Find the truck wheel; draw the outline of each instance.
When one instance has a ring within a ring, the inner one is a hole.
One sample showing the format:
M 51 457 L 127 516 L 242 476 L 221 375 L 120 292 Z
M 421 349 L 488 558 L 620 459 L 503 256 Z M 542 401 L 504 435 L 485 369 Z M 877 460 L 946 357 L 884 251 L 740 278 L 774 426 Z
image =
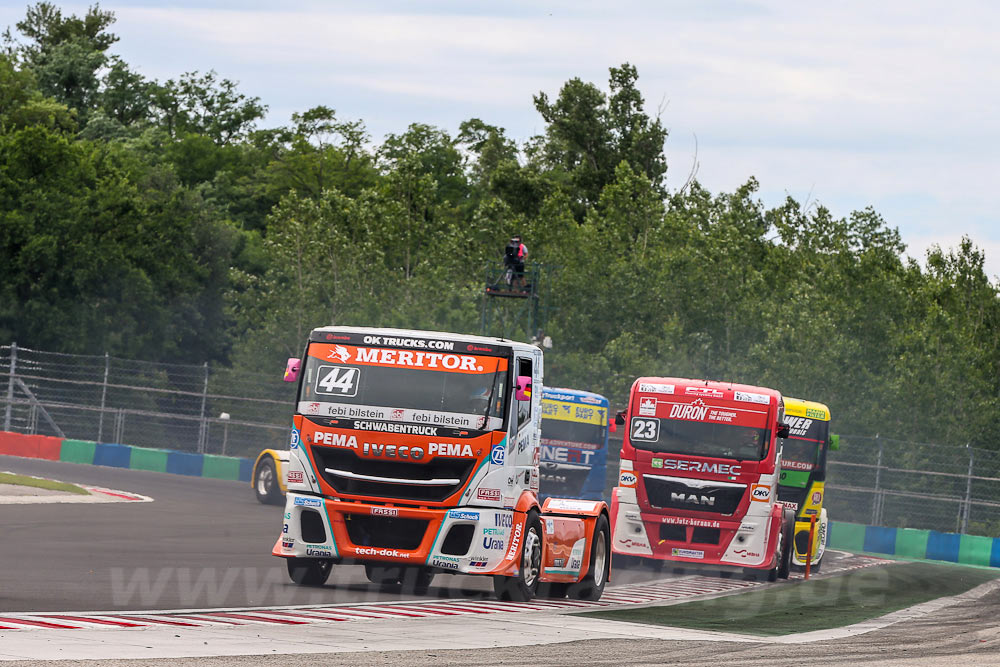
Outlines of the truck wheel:
M 327 580 L 332 569 L 333 559 L 297 558 L 291 557 L 286 559 L 288 574 L 294 583 L 306 586 L 322 586 Z
M 779 564 L 776 573 L 776 578 L 788 579 L 790 573 L 792 552 L 794 549 L 793 539 L 794 535 L 795 515 L 791 510 L 785 510 L 783 514 L 783 525 L 781 533 L 781 540 L 779 558 Z
M 270 456 L 264 456 L 260 461 L 254 472 L 254 490 L 258 501 L 263 504 L 282 504 L 283 498 L 278 480 L 275 462 Z
M 765 581 L 772 582 L 777 581 L 780 564 L 780 556 L 776 552 L 772 557 L 773 566 L 767 569 L 761 568 L 753 568 L 747 567 L 743 568 L 743 579 L 753 581 Z
M 601 513 L 597 520 L 592 544 L 588 573 L 584 579 L 568 588 L 569 597 L 576 599 L 596 601 L 600 599 L 607 581 L 610 568 L 610 530 L 607 517 Z
M 538 590 L 541 567 L 543 540 L 541 523 L 537 511 L 532 508 L 526 519 L 518 573 L 512 577 L 497 575 L 493 577 L 494 590 L 498 599 L 507 601 L 526 602 L 534 598 Z

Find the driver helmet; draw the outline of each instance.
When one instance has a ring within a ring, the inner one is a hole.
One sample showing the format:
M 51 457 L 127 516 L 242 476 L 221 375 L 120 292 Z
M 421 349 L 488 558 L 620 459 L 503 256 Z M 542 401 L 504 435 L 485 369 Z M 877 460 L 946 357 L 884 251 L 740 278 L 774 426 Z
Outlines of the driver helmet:
M 469 395 L 468 400 L 471 414 L 485 414 L 489 405 L 490 397 L 490 386 L 483 386 Z

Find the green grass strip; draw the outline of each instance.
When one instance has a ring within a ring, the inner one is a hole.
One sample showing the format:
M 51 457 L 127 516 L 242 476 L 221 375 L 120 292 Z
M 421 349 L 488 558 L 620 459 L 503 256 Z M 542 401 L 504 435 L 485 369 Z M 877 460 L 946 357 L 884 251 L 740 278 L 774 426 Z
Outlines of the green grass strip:
M 88 495 L 89 492 L 75 485 L 67 483 L 7 473 L 0 473 L 0 484 L 5 484 L 68 492 L 77 494 Z
M 933 599 L 957 595 L 1000 576 L 998 572 L 953 565 L 925 563 L 901 563 L 852 571 L 842 576 L 785 583 L 765 589 L 711 599 L 671 605 L 584 613 L 579 615 L 619 621 L 763 636 L 776 636 L 842 627 L 874 618 Z

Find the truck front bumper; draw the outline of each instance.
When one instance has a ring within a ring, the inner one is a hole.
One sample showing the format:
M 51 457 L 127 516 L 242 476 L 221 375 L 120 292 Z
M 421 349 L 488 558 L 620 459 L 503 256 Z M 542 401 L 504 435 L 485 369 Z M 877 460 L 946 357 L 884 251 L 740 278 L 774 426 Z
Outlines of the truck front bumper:
M 771 567 L 774 545 L 780 525 L 768 516 L 746 516 L 739 520 L 720 520 L 695 518 L 641 510 L 637 503 L 619 501 L 616 492 L 612 500 L 612 549 L 614 553 L 664 560 L 712 565 L 720 565 L 756 568 Z
M 423 509 L 340 501 L 319 496 L 288 492 L 286 501 L 282 532 L 273 549 L 273 555 L 288 558 L 327 558 L 349 563 L 373 563 L 433 567 L 441 571 L 470 574 L 490 574 L 507 569 L 518 553 L 510 554 L 513 528 L 524 520 L 524 514 L 512 510 L 472 507 L 444 509 Z

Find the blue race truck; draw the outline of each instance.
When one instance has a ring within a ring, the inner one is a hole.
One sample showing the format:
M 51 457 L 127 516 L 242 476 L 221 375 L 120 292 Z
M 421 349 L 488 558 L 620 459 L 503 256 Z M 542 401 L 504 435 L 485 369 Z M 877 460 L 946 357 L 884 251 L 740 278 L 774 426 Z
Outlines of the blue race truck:
M 575 498 L 594 500 L 603 499 L 604 493 L 607 455 L 609 416 L 609 400 L 598 394 L 579 390 L 545 387 L 542 396 L 542 417 L 540 463 L 540 497 Z

